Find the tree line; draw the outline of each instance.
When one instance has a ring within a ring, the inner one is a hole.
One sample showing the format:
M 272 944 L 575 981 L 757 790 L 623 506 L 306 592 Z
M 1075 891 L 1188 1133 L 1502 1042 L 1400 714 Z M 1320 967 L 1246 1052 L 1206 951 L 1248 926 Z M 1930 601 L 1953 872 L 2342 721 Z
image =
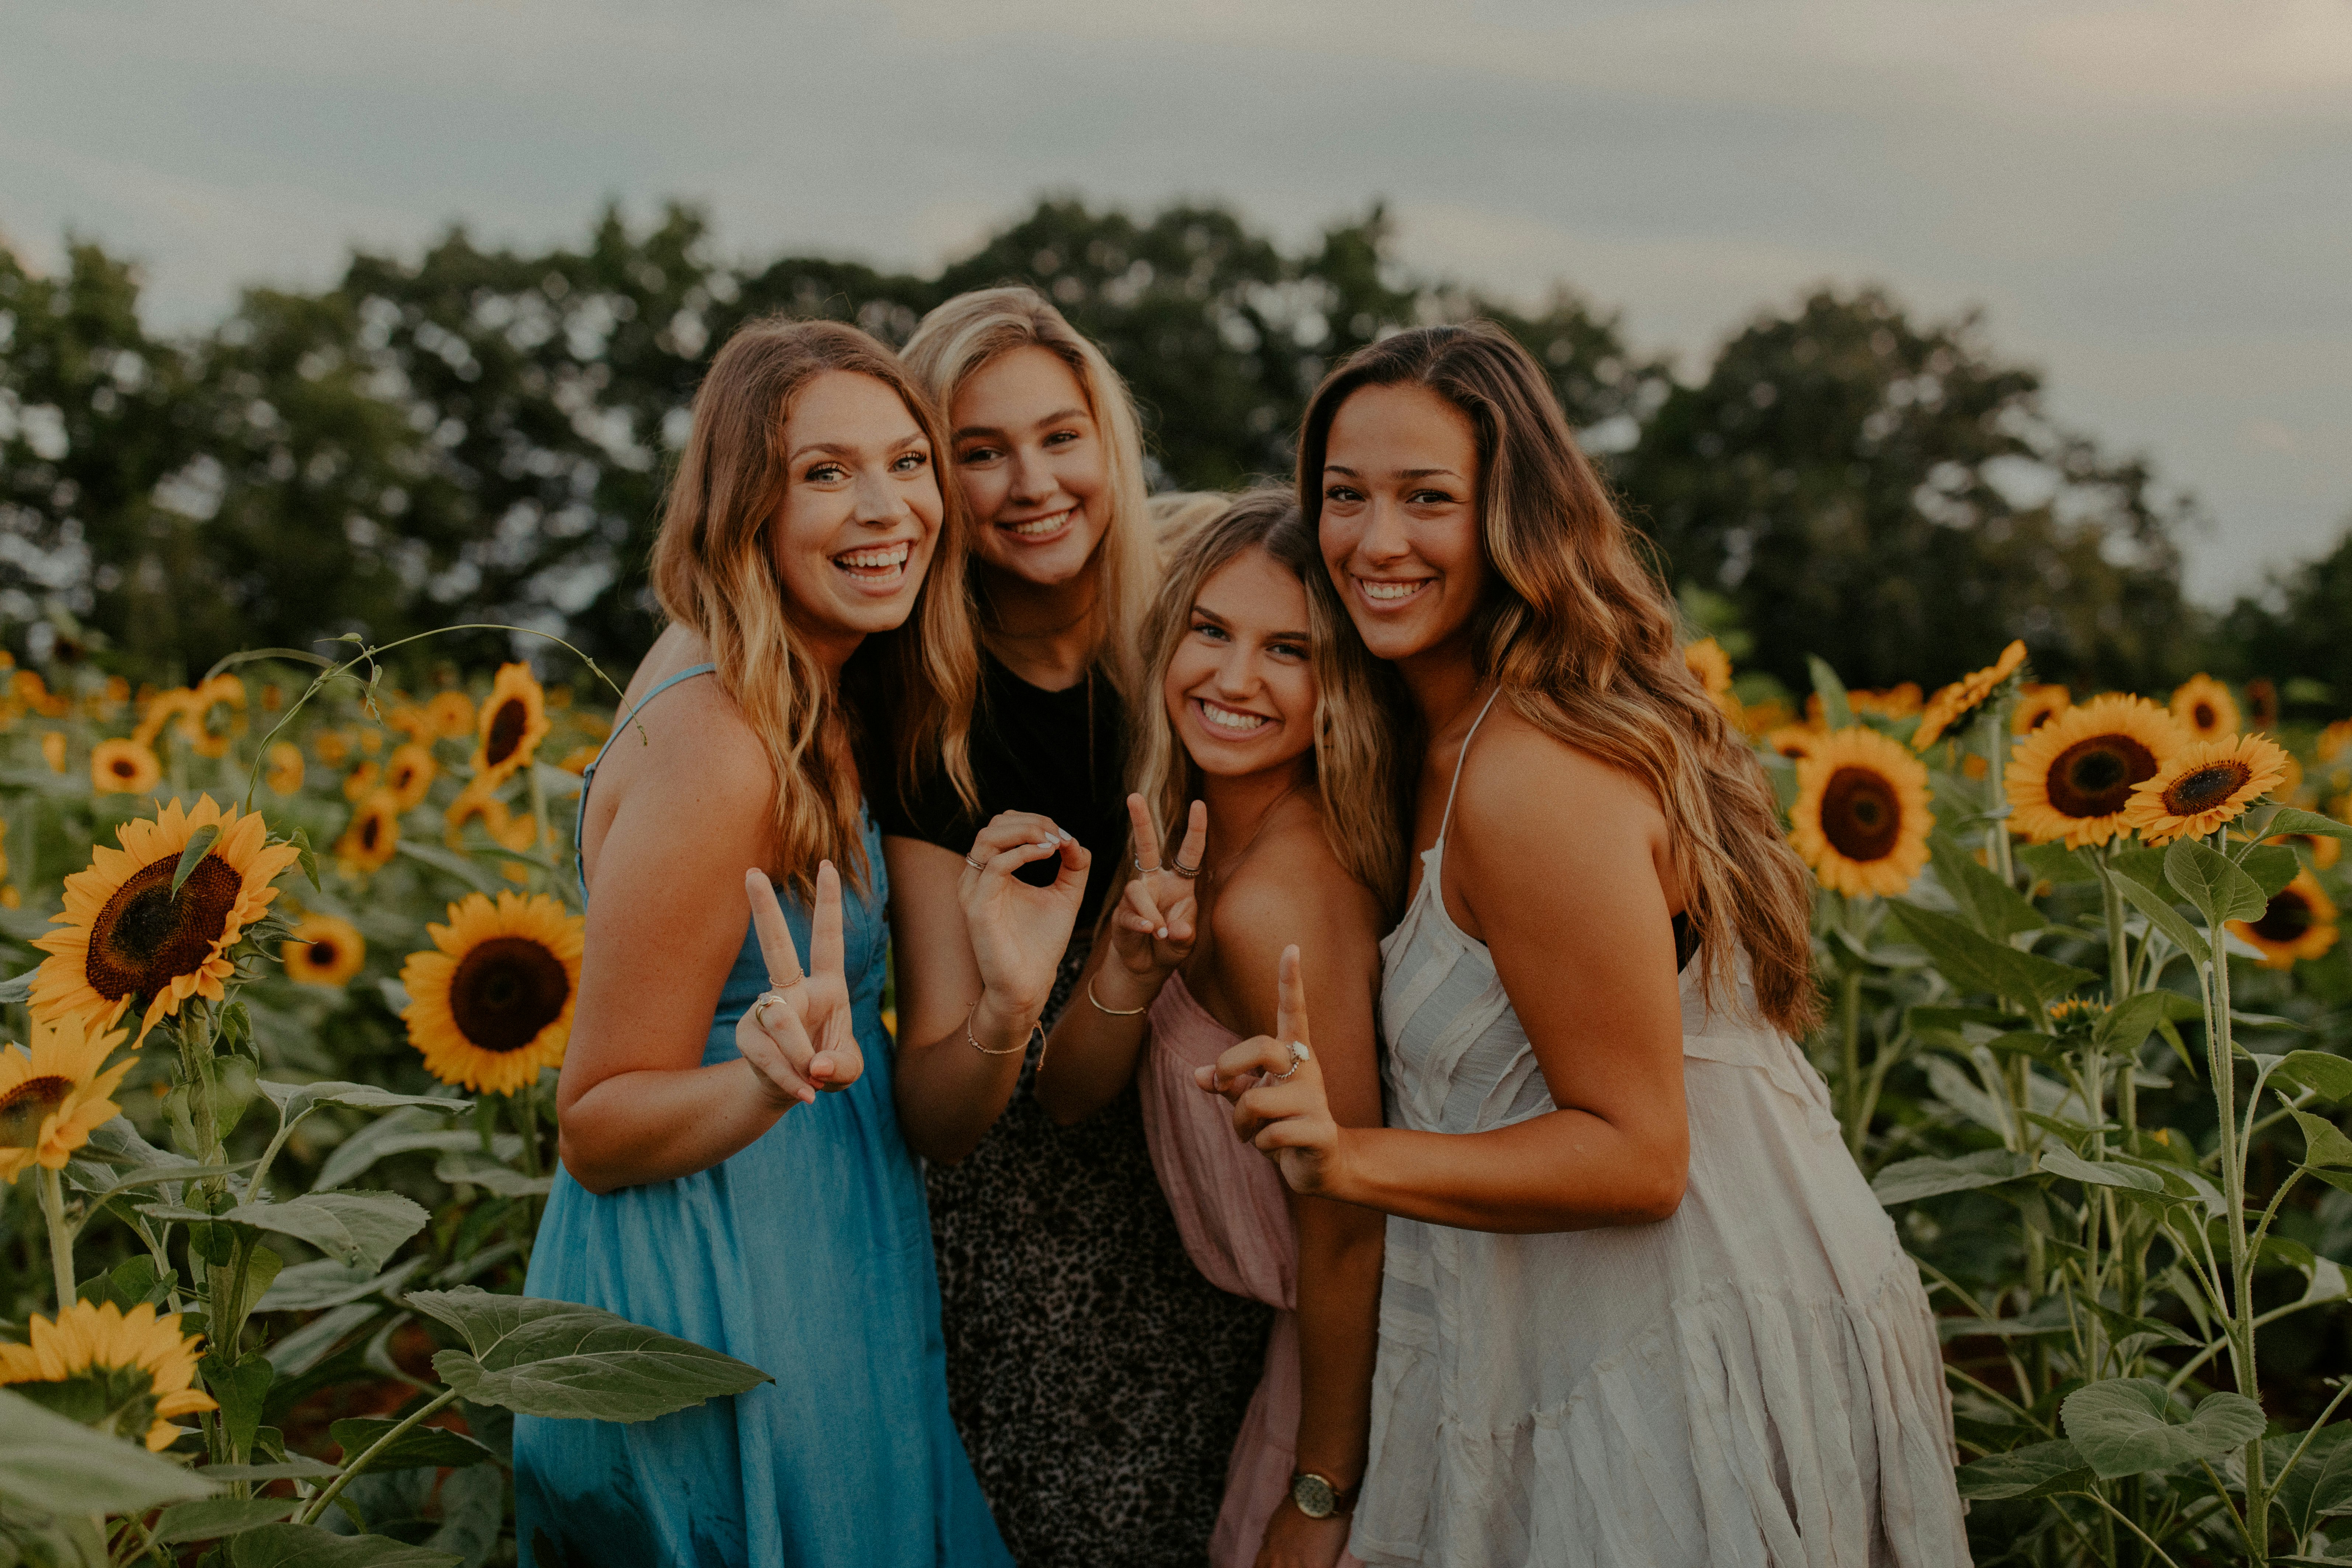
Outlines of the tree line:
M 2183 601 L 2178 540 L 2199 514 L 2139 458 L 2116 455 L 2049 415 L 2037 373 L 1998 354 L 1977 316 L 1924 322 L 1882 289 L 1823 290 L 1751 318 L 1694 379 L 1627 341 L 1621 320 L 1564 287 L 1534 312 L 1402 268 L 1378 206 L 1290 252 L 1218 205 L 1178 204 L 1143 216 L 1054 198 L 929 277 L 808 256 L 749 266 L 718 258 L 702 215 L 676 205 L 642 227 L 608 209 L 580 246 L 531 254 L 481 248 L 459 227 L 415 258 L 355 253 L 339 282 L 316 293 L 256 288 L 208 331 L 165 337 L 142 323 L 136 268 L 87 240 L 49 277 L 0 247 L 0 634 L 18 658 L 86 658 L 135 679 L 181 680 L 241 647 L 301 647 L 353 631 L 377 643 L 457 622 L 505 622 L 558 633 L 625 668 L 657 630 L 644 573 L 665 479 L 708 356 L 740 321 L 776 311 L 845 319 L 899 343 L 929 307 L 961 290 L 1017 279 L 1045 289 L 1126 375 L 1144 413 L 1155 486 L 1223 489 L 1289 470 L 1296 424 L 1318 377 L 1346 353 L 1395 328 L 1487 314 L 1529 346 L 1688 605 L 1755 670 L 1802 689 L 1808 655 L 1821 655 L 1859 686 L 1946 680 L 2021 637 L 2044 679 L 2157 690 L 2196 668 L 2276 678 L 2310 700 L 2352 689 L 2352 648 L 2329 632 L 2352 612 L 2352 542 L 2217 617 Z M 506 651 L 502 633 L 433 653 L 471 663 Z

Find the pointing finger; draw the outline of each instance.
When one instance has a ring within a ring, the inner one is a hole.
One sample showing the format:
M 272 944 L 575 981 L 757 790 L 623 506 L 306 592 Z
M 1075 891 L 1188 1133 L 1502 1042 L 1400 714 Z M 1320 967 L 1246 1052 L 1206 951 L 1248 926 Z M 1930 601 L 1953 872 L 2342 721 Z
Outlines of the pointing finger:
M 1277 1036 L 1284 1041 L 1296 1041 L 1302 1045 L 1310 1044 L 1306 996 L 1299 950 L 1295 943 L 1284 949 L 1278 965 L 1276 1026 Z
M 775 889 L 764 871 L 755 868 L 746 872 L 745 885 L 755 929 L 772 988 L 785 989 L 803 978 L 797 952 Z

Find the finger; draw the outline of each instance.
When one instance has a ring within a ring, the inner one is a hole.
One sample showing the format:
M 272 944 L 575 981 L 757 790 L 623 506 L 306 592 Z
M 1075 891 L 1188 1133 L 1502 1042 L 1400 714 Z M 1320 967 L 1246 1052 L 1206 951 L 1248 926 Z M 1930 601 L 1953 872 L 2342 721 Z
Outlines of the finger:
M 1125 899 L 1129 912 L 1140 922 L 1137 929 L 1156 933 L 1164 933 L 1170 920 L 1158 907 L 1148 888 L 1142 880 L 1130 880 L 1127 885 Z
M 1159 831 L 1151 819 L 1147 803 L 1139 792 L 1127 796 L 1127 805 L 1131 824 L 1136 862 L 1147 875 L 1160 868 Z
M 1050 818 L 1035 813 L 1006 812 L 992 819 L 976 837 L 970 858 L 976 860 L 989 859 L 1017 845 L 1027 843 L 1058 842 L 1066 837 Z
M 1091 853 L 1075 838 L 1065 837 L 1060 844 L 1061 868 L 1055 885 L 1057 891 L 1068 892 L 1075 889 L 1082 893 L 1091 864 Z
M 808 1080 L 822 1091 L 835 1092 L 850 1088 L 862 1075 L 862 1050 L 852 1041 L 842 1045 L 819 1051 L 810 1059 Z
M 1296 1041 L 1302 1045 L 1311 1044 L 1299 949 L 1295 943 L 1285 948 L 1278 963 L 1276 1034 L 1284 1041 Z
M 1292 1064 L 1287 1044 L 1272 1037 L 1259 1036 L 1239 1043 L 1221 1054 L 1213 1065 L 1213 1070 L 1221 1088 L 1249 1075 L 1271 1076 L 1276 1073 L 1288 1071 Z
M 800 1032 L 797 1020 L 792 1017 L 789 1010 L 771 1005 L 755 1008 L 747 1019 L 753 1026 L 738 1032 L 738 1048 L 755 1071 L 794 1102 L 808 1103 L 814 1100 L 816 1091 L 794 1064 L 795 1056 L 806 1057 L 804 1034 L 801 1036 L 802 1052 L 788 1051 L 781 1034 Z M 771 1026 L 766 1016 L 776 1016 L 778 1023 Z
M 1193 934 L 1193 923 L 1197 908 L 1197 901 L 1190 897 L 1181 901 L 1169 912 L 1164 935 L 1177 941 L 1190 941 Z
M 816 880 L 816 900 L 813 915 L 810 967 L 812 973 L 827 976 L 842 973 L 845 965 L 841 881 L 837 869 L 828 858 L 820 862 Z
M 1064 847 L 1058 842 L 1016 844 L 994 855 L 980 868 L 983 881 L 992 877 L 1009 879 L 1020 867 L 1058 855 Z
M 1204 801 L 1195 800 L 1190 807 L 1187 831 L 1179 850 L 1176 864 L 1197 871 L 1203 864 L 1202 857 L 1205 850 L 1207 833 L 1207 814 Z
M 775 890 L 765 872 L 755 868 L 746 872 L 745 886 L 759 942 L 772 988 L 785 989 L 803 977 L 796 949 Z

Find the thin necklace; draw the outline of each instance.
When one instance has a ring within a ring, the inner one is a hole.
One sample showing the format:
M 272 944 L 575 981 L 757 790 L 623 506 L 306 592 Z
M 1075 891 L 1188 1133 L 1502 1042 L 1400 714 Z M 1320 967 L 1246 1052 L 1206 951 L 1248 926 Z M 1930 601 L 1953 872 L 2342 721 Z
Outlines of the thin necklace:
M 989 606 L 992 622 L 988 631 L 998 639 L 1014 642 L 1038 640 L 1057 636 L 1071 629 L 1094 614 L 1099 603 L 1099 588 L 1080 611 L 1068 620 L 1057 626 L 1039 630 L 1015 633 L 1005 629 L 998 617 L 998 612 L 992 603 Z
M 1294 781 L 1265 811 L 1248 840 L 1239 851 L 1205 873 L 1205 879 L 1213 887 L 1234 869 L 1253 849 L 1281 806 L 1298 788 L 1298 783 Z

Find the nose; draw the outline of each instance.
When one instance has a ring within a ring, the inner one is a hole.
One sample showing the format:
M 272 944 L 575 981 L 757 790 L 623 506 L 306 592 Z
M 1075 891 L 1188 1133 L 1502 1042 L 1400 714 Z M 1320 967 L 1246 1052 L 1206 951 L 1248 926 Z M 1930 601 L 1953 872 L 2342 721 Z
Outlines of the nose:
M 1216 668 L 1215 688 L 1222 697 L 1240 700 L 1253 695 L 1258 683 L 1255 654 L 1237 641 L 1228 647 Z
M 902 486 L 894 484 L 887 472 L 868 469 L 860 473 L 853 496 L 856 521 L 861 525 L 877 528 L 893 526 L 908 513 Z
M 1008 460 L 1009 490 L 1008 499 L 1015 505 L 1026 506 L 1036 504 L 1053 494 L 1058 485 L 1038 450 L 1024 447 L 1013 450 Z
M 1410 552 L 1410 539 L 1402 509 L 1389 498 L 1376 496 L 1368 503 L 1366 522 L 1356 552 L 1369 563 L 1386 563 L 1401 559 Z

